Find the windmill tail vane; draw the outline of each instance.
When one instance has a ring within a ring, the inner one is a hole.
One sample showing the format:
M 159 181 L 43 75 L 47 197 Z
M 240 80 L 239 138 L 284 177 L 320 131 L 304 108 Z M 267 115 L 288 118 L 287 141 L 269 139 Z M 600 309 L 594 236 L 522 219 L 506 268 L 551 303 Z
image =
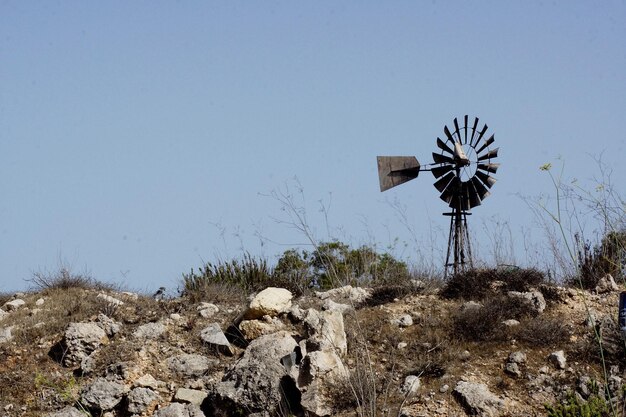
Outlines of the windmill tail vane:
M 443 130 L 443 139 L 436 137 L 437 152 L 432 152 L 433 162 L 422 166 L 415 156 L 378 156 L 377 160 L 380 188 L 382 192 L 417 178 L 421 171 L 430 171 L 435 178 L 434 186 L 438 191 L 442 200 L 447 203 L 451 211 L 442 214 L 451 218 L 445 269 L 445 276 L 450 272 L 456 274 L 473 266 L 469 230 L 467 226 L 467 216 L 471 214 L 469 210 L 482 204 L 483 200 L 490 195 L 490 190 L 497 181 L 491 174 L 496 174 L 500 164 L 492 162 L 498 157 L 499 148 L 492 147 L 495 141 L 494 135 L 488 136 L 486 123 L 480 128 L 478 116 L 469 124 L 469 118 L 466 114 L 460 123 L 456 117 L 453 121 L 453 131 L 446 125 Z

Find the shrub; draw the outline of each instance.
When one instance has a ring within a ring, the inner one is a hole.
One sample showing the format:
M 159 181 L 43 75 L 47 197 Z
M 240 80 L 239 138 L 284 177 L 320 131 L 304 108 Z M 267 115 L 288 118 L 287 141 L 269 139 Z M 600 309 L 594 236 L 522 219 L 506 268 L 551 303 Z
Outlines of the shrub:
M 192 269 L 189 274 L 183 274 L 183 286 L 182 295 L 192 298 L 195 301 L 202 299 L 205 295 L 209 294 L 216 288 L 221 288 L 228 291 L 232 288 L 248 293 L 261 289 L 271 283 L 272 274 L 272 270 L 268 265 L 266 259 L 257 259 L 246 253 L 241 260 L 234 259 L 229 262 L 207 263 L 196 272 Z
M 607 417 L 611 415 L 610 409 L 605 399 L 597 396 L 594 396 L 585 402 L 578 399 L 575 394 L 571 394 L 568 399 L 566 404 L 548 405 L 544 405 L 549 417 Z
M 333 288 L 340 284 L 367 285 L 371 286 L 397 284 L 410 281 L 410 274 L 406 264 L 396 259 L 388 253 L 379 254 L 372 247 L 362 246 L 356 249 L 350 249 L 348 245 L 340 242 L 327 242 L 319 244 L 311 256 L 310 264 L 315 274 L 315 285 L 322 289 Z
M 473 341 L 501 341 L 505 340 L 511 336 L 511 332 L 507 332 L 502 322 L 509 319 L 524 319 L 532 316 L 537 313 L 528 305 L 504 296 L 496 296 L 492 298 L 486 299 L 483 306 L 470 307 L 462 310 L 453 317 L 453 336 L 464 340 Z
M 542 272 L 535 269 L 526 269 L 515 267 L 505 267 L 507 268 L 485 269 L 472 269 L 456 274 L 447 282 L 442 293 L 443 296 L 448 298 L 481 299 L 487 295 L 491 290 L 494 282 L 498 281 L 502 283 L 502 290 L 507 291 L 527 291 L 532 287 L 537 286 L 545 282 L 545 276 Z
M 29 281 L 33 284 L 36 290 L 50 290 L 57 289 L 66 290 L 71 288 L 84 289 L 113 290 L 113 286 L 98 281 L 86 274 L 75 274 L 67 267 L 61 266 L 57 272 L 39 271 L 34 273 Z
M 516 329 L 515 334 L 516 339 L 529 345 L 542 347 L 545 346 L 554 346 L 568 341 L 571 333 L 570 328 L 564 324 L 562 319 L 543 316 L 539 316 L 522 322 Z
M 611 274 L 615 279 L 622 279 L 626 262 L 626 231 L 611 231 L 606 234 L 598 245 L 592 246 L 588 240 L 582 243 L 578 234 L 575 238 L 578 248 L 577 254 L 578 270 L 578 276 L 572 278 L 567 281 L 568 285 L 581 286 L 586 289 L 592 289 L 596 287 L 599 280 L 607 274 Z

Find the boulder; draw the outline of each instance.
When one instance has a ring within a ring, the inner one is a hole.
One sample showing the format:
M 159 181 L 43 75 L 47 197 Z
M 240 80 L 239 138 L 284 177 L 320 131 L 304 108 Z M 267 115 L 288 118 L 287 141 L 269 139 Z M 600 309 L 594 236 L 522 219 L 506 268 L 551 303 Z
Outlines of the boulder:
M 111 410 L 119 404 L 128 390 L 123 384 L 105 379 L 106 378 L 98 378 L 93 382 L 81 391 L 80 402 L 89 409 L 99 411 L 106 411 Z
M 205 417 L 205 415 L 202 411 L 198 406 L 194 404 L 189 404 L 173 403 L 169 405 L 160 409 L 153 414 L 154 417 Z
M 174 400 L 178 402 L 188 403 L 193 404 L 200 406 L 207 397 L 207 392 L 200 390 L 184 388 L 179 388 L 176 392 L 174 396 Z
M 234 352 L 228 340 L 222 331 L 218 323 L 211 323 L 205 328 L 201 331 L 200 336 L 203 342 L 222 353 L 229 356 L 233 356 Z
M 65 352 L 63 359 L 63 365 L 69 367 L 78 365 L 103 344 L 109 342 L 106 333 L 98 324 L 89 322 L 90 323 L 70 323 L 64 334 L 64 337 L 61 343 Z
M 525 292 L 511 291 L 507 293 L 509 297 L 520 301 L 525 303 L 538 314 L 542 313 L 546 307 L 546 302 L 543 295 L 540 291 L 533 291 Z
M 116 334 L 121 330 L 122 324 L 116 321 L 102 313 L 100 313 L 97 318 L 97 323 L 105 332 L 108 337 L 112 337 Z
M 504 406 L 504 401 L 491 392 L 485 384 L 465 381 L 459 381 L 453 391 L 454 396 L 457 400 L 464 408 L 469 415 L 483 417 L 496 417 L 502 415 Z
M 141 414 L 148 411 L 155 406 L 160 398 L 159 394 L 150 388 L 140 387 L 136 387 L 131 390 L 127 397 L 128 405 L 128 412 L 135 414 Z
M 328 383 L 333 383 L 348 377 L 348 372 L 339 356 L 333 350 L 327 349 L 322 351 L 314 351 L 309 353 L 304 357 L 300 366 L 298 378 L 298 386 L 305 386 L 318 379 L 321 379 Z
M 348 304 L 338 303 L 329 298 L 323 301 L 322 310 L 338 311 L 344 314 L 349 311 L 355 310 L 352 306 Z
M 252 341 L 241 358 L 215 387 L 214 391 L 210 394 L 212 406 L 216 408 L 216 413 L 229 411 L 237 407 L 246 410 L 249 414 L 261 412 L 272 413 L 279 403 L 284 391 L 282 387 L 283 378 L 288 378 L 286 369 L 281 363 L 281 359 L 293 352 L 297 345 L 292 335 L 284 330 L 273 334 L 262 336 Z
M 2 306 L 8 311 L 13 311 L 18 309 L 22 306 L 26 304 L 26 302 L 22 299 L 18 298 L 7 302 Z
M 239 329 L 244 337 L 249 341 L 257 338 L 261 336 L 277 332 L 286 328 L 285 324 L 280 319 L 276 317 L 265 316 L 260 320 L 244 320 L 239 325 Z
M 615 291 L 619 291 L 619 287 L 616 283 L 612 275 L 611 274 L 607 274 L 599 280 L 595 289 L 596 293 L 600 294 L 613 292 Z
M 321 350 L 330 349 L 335 351 L 341 356 L 345 355 L 347 351 L 347 341 L 344 326 L 343 316 L 341 312 L 337 310 L 318 311 L 314 309 L 309 309 L 305 321 L 305 325 L 307 329 L 309 337 L 307 343 L 312 346 L 311 350 Z
M 244 316 L 247 319 L 257 319 L 267 315 L 274 317 L 281 313 L 285 313 L 289 311 L 291 306 L 292 294 L 289 290 L 281 288 L 268 287 L 256 295 L 252 300 L 249 307 Z
M 336 288 L 323 292 L 316 292 L 316 296 L 322 300 L 331 299 L 336 302 L 347 301 L 353 305 L 362 303 L 371 297 L 371 289 L 369 289 L 358 287 L 354 287 L 347 285 L 342 287 Z
M 185 377 L 196 377 L 204 375 L 215 362 L 208 358 L 208 357 L 196 354 L 182 354 L 171 357 L 166 360 L 166 364 L 171 371 Z
M 163 323 L 159 322 L 155 322 L 142 325 L 137 328 L 132 336 L 138 339 L 145 340 L 155 339 L 162 335 L 166 331 L 166 327 Z

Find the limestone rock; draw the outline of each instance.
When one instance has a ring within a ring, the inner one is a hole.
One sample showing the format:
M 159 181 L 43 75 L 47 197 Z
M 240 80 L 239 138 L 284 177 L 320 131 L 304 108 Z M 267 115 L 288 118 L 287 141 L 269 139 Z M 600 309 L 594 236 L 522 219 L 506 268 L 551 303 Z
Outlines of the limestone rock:
M 190 404 L 173 403 L 169 405 L 160 409 L 153 414 L 154 417 L 205 417 L 205 415 L 202 411 L 197 405 Z
M 9 315 L 9 313 L 8 313 L 2 309 L 0 309 L 0 321 L 2 321 L 5 317 Z
M 413 325 L 413 321 L 412 317 L 408 314 L 404 314 L 397 318 L 392 320 L 392 324 L 393 324 L 400 327 L 408 327 L 412 325 Z
M 81 412 L 77 409 L 73 407 L 69 406 L 67 406 L 61 410 L 54 412 L 46 414 L 45 417 L 85 417 L 85 414 Z
M 269 287 L 258 293 L 254 298 L 253 298 L 247 311 L 245 314 L 245 319 L 257 319 L 267 315 L 271 317 L 277 316 L 278 314 L 288 312 L 291 306 L 292 294 L 289 290 L 282 288 Z
M 116 306 L 120 306 L 124 304 L 124 302 L 114 297 L 108 295 L 104 293 L 98 293 L 97 298 L 105 301 L 106 303 L 111 304 Z
M 158 381 L 150 374 L 145 374 L 140 377 L 134 381 L 133 386 L 136 387 L 150 388 L 156 390 L 164 386 L 166 384 L 162 381 Z
M 13 311 L 18 309 L 22 306 L 26 304 L 24 300 L 19 298 L 6 302 L 3 306 L 7 311 Z
M 299 369 L 298 386 L 305 386 L 317 379 L 322 379 L 326 382 L 336 382 L 341 379 L 348 377 L 348 372 L 340 358 L 333 350 L 328 349 L 321 351 L 314 351 L 307 354 L 303 359 Z
M 209 318 L 218 313 L 219 312 L 219 308 L 214 304 L 205 302 L 201 302 L 197 307 L 197 312 L 198 310 L 199 315 L 205 318 Z
M 453 391 L 454 396 L 464 408 L 468 414 L 481 417 L 496 417 L 501 415 L 505 404 L 504 401 L 491 392 L 485 384 L 465 381 L 459 381 Z
M 348 301 L 352 304 L 358 304 L 362 303 L 371 297 L 371 290 L 369 289 L 358 287 L 354 287 L 347 285 L 342 287 L 336 288 L 323 292 L 316 292 L 316 296 L 321 299 L 325 300 L 329 298 L 335 301 Z
M 147 323 L 138 327 L 133 334 L 134 337 L 138 339 L 145 340 L 155 339 L 162 335 L 166 331 L 166 327 L 163 323 L 159 322 L 155 322 L 153 323 Z
M 525 364 L 527 360 L 527 356 L 524 352 L 520 351 L 516 351 L 510 353 L 507 359 L 507 362 L 521 364 Z
M 347 341 L 344 326 L 343 316 L 341 312 L 336 310 L 330 312 L 329 310 L 320 312 L 314 309 L 309 309 L 305 320 L 305 324 L 309 334 L 308 343 L 314 345 L 316 350 L 323 350 L 328 349 L 335 350 L 341 356 L 345 355 L 347 351 Z
M 93 410 L 104 411 L 110 410 L 117 406 L 121 401 L 123 397 L 127 392 L 127 389 L 124 385 L 117 382 L 107 380 L 104 378 L 97 378 L 95 381 L 83 389 L 81 393 L 80 400 L 86 407 Z
M 260 320 L 244 320 L 239 325 L 239 329 L 245 338 L 250 341 L 255 339 L 261 336 L 277 332 L 277 331 L 284 330 L 286 326 L 281 320 L 276 317 L 265 316 Z
M 520 323 L 518 320 L 512 319 L 507 319 L 509 320 L 505 320 L 501 323 L 505 326 L 510 329 L 516 327 L 520 325 Z
M 38 298 L 35 303 L 36 306 L 40 306 L 44 304 L 45 303 L 45 299 L 43 298 Z
M 232 356 L 234 352 L 228 340 L 222 331 L 218 323 L 211 323 L 205 328 L 201 332 L 200 336 L 203 342 L 216 349 L 225 355 Z
M 10 341 L 13 339 L 12 330 L 15 326 L 8 326 L 10 327 L 0 328 L 0 343 L 5 343 Z
M 166 360 L 167 365 L 170 370 L 180 375 L 187 377 L 196 377 L 204 375 L 215 362 L 211 360 L 208 357 L 196 354 L 183 354 L 171 357 Z
M 546 302 L 543 295 L 540 291 L 533 291 L 525 292 L 511 291 L 507 293 L 509 297 L 526 303 L 534 310 L 538 313 L 542 313 L 546 307 Z
M 127 397 L 128 405 L 128 412 L 136 414 L 141 414 L 147 411 L 155 405 L 160 398 L 159 394 L 152 389 L 144 387 L 136 387 L 131 390 Z
M 204 391 L 200 390 L 183 388 L 179 388 L 176 392 L 174 396 L 174 401 L 181 402 L 193 404 L 200 406 L 207 396 L 208 394 Z
M 408 375 L 405 379 L 400 391 L 408 397 L 413 397 L 418 393 L 421 386 L 421 382 L 419 377 L 415 375 Z
M 598 294 L 608 293 L 616 291 L 619 291 L 619 288 L 611 274 L 607 274 L 599 280 L 595 289 Z
M 108 337 L 112 337 L 116 334 L 121 330 L 122 324 L 110 318 L 104 314 L 100 313 L 97 318 L 97 322 L 99 326 L 103 329 Z
M 329 298 L 323 301 L 322 310 L 338 311 L 344 314 L 349 311 L 355 310 L 352 306 L 348 304 L 338 303 Z
M 245 408 L 249 413 L 266 412 L 271 413 L 280 401 L 282 391 L 281 382 L 287 374 L 285 368 L 281 363 L 281 359 L 293 352 L 297 345 L 291 334 L 285 331 L 281 331 L 273 334 L 262 336 L 252 341 L 241 358 L 224 378 L 222 382 L 218 383 L 211 395 L 211 402 L 218 413 L 230 410 L 235 406 Z
M 66 351 L 63 361 L 63 366 L 74 366 L 79 364 L 104 343 L 108 341 L 105 331 L 95 323 L 70 323 L 66 329 L 62 343 Z
M 561 351 L 556 351 L 551 353 L 548 358 L 549 361 L 558 369 L 565 369 L 566 365 L 566 358 L 563 350 L 559 350 Z

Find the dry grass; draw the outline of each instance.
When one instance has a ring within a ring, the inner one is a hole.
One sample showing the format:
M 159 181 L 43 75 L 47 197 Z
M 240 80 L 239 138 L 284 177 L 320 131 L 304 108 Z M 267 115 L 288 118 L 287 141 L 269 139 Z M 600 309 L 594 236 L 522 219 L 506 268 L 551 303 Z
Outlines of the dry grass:
M 493 287 L 493 283 L 498 282 L 502 283 L 499 289 L 502 291 L 527 291 L 532 287 L 537 287 L 545 282 L 545 276 L 542 272 L 535 269 L 507 268 L 509 269 L 474 269 L 454 275 L 446 284 L 442 292 L 443 297 L 454 299 L 479 300 L 492 293 Z
M 54 289 L 67 290 L 72 288 L 77 289 L 91 289 L 103 291 L 110 291 L 116 289 L 114 285 L 98 281 L 86 273 L 82 274 L 73 273 L 69 267 L 61 266 L 58 271 L 42 271 L 34 272 L 32 276 L 28 281 L 32 284 L 34 290 L 38 291 Z

